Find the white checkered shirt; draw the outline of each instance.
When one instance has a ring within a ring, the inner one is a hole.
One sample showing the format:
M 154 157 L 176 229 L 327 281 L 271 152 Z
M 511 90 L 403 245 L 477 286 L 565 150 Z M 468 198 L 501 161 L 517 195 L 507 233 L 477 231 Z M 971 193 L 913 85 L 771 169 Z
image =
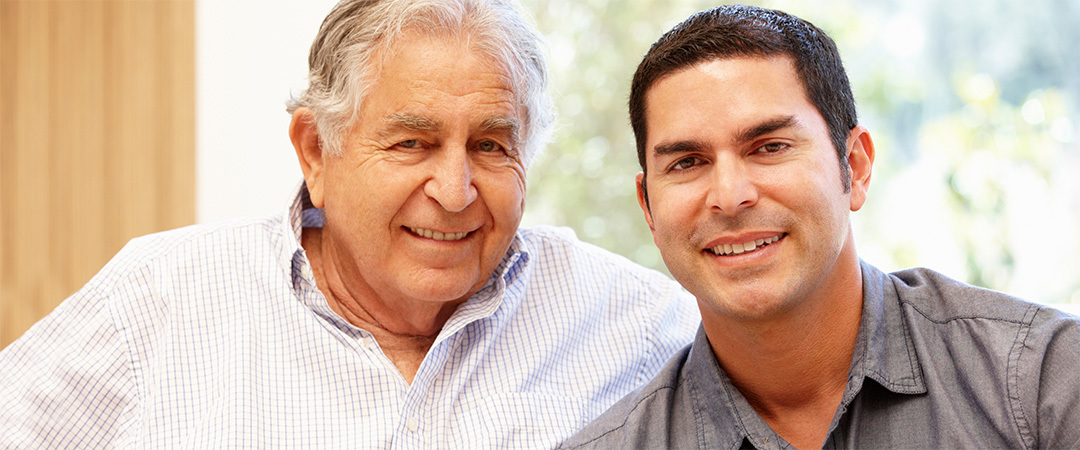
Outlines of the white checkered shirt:
M 457 309 L 436 339 L 410 386 L 368 333 L 336 316 L 314 283 L 309 263 L 298 241 L 302 227 L 319 219 L 301 184 L 288 211 L 273 217 L 194 226 L 134 239 L 85 286 L 0 353 L 0 448 L 274 448 L 552 448 L 656 373 L 672 353 L 691 342 L 700 319 L 693 299 L 665 276 L 579 240 L 567 229 L 544 227 L 520 230 L 489 284 Z

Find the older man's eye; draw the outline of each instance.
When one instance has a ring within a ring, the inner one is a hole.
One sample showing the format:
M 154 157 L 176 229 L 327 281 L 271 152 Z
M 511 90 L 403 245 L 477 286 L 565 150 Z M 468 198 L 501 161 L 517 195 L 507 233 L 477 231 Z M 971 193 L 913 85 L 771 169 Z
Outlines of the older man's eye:
M 401 147 L 411 149 L 418 148 L 421 146 L 421 142 L 417 139 L 409 139 L 411 140 L 406 140 L 398 143 L 397 145 Z
M 494 152 L 502 150 L 502 146 L 496 142 L 492 141 L 484 140 L 486 141 L 480 141 L 477 145 L 477 150 L 487 153 Z

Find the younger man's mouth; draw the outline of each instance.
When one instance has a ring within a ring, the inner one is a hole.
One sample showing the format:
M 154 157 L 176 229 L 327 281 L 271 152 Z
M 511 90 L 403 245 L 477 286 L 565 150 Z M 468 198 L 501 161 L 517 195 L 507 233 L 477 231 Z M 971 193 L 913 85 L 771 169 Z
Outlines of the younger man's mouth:
M 772 237 L 750 241 L 744 243 L 728 244 L 722 244 L 707 250 L 717 255 L 724 256 L 738 255 L 758 250 L 778 241 L 786 235 L 785 232 Z

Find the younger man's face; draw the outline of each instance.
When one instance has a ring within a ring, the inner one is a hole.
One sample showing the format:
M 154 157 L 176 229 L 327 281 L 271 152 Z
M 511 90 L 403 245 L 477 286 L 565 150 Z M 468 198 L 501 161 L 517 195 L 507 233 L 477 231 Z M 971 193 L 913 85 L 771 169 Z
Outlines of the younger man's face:
M 831 287 L 851 281 L 840 280 L 834 267 L 842 252 L 855 252 L 850 235 L 848 213 L 861 207 L 865 189 L 844 193 L 837 156 L 822 116 L 810 101 L 790 59 L 786 57 L 709 60 L 660 78 L 646 94 L 648 209 L 639 191 L 639 201 L 665 262 L 673 276 L 698 298 L 704 318 L 721 317 L 746 320 L 767 319 L 789 312 L 801 304 L 830 292 Z

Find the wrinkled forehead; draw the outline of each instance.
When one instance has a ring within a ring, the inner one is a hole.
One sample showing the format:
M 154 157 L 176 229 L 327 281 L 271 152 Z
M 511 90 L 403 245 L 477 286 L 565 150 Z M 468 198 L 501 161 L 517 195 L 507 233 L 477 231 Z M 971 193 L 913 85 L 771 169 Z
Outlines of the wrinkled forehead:
M 386 62 L 403 51 L 419 45 L 426 45 L 436 48 L 440 47 L 449 52 L 458 52 L 461 48 L 480 63 L 481 70 L 495 75 L 500 87 L 510 93 L 513 102 L 520 108 L 525 108 L 525 100 L 518 82 L 521 68 L 513 63 L 513 59 L 506 56 L 511 53 L 511 49 L 499 48 L 474 32 L 447 27 L 430 28 L 417 25 L 411 25 L 404 28 L 396 36 L 386 37 L 380 42 L 368 69 L 370 84 L 378 83 L 386 68 Z

